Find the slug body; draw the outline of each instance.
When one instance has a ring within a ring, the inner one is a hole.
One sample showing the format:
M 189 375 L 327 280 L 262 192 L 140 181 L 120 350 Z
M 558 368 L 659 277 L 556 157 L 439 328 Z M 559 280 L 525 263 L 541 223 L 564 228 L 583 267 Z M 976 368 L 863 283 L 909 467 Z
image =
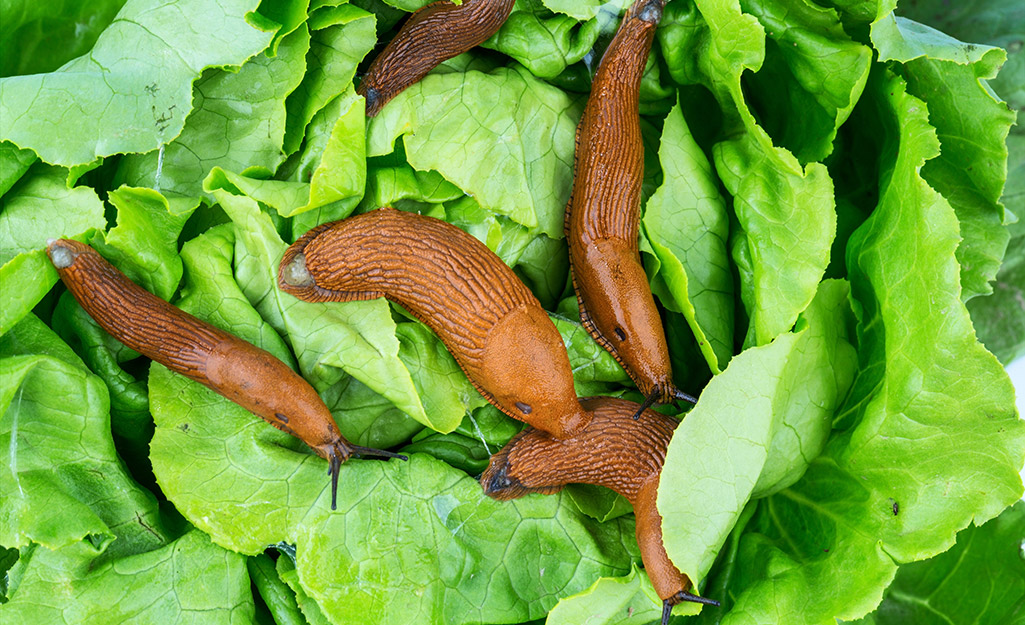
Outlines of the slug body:
M 685 396 L 673 385 L 669 355 L 663 327 L 639 255 L 639 220 L 644 161 L 639 115 L 639 85 L 662 11 L 663 0 L 638 0 L 631 6 L 601 62 L 576 136 L 574 184 L 565 222 L 574 286 L 580 306 L 582 322 L 590 334 L 618 360 L 646 397 L 663 404 Z
M 305 301 L 355 301 L 384 297 L 403 306 L 437 334 L 481 394 L 506 414 L 559 437 L 567 437 L 586 425 L 591 416 L 577 402 L 569 360 L 562 338 L 532 293 L 498 257 L 475 238 L 455 226 L 434 218 L 385 208 L 317 227 L 300 238 L 284 253 L 279 272 L 279 288 Z
M 448 0 L 441 0 L 425 6 L 411 15 L 395 37 L 371 64 L 357 91 L 366 98 L 366 114 L 370 117 L 376 116 L 385 104 L 406 88 L 418 81 L 440 63 L 481 44 L 493 35 L 507 19 L 514 5 L 514 0 L 464 0 L 460 6 Z
M 493 456 L 480 481 L 486 494 L 498 500 L 513 499 L 529 493 L 554 493 L 569 483 L 584 483 L 605 486 L 624 496 L 633 506 L 636 517 L 636 536 L 646 571 L 667 610 L 681 601 L 694 601 L 719 605 L 713 601 L 696 596 L 687 591 L 693 584 L 669 560 L 662 542 L 661 519 L 655 504 L 660 475 L 667 447 L 677 424 L 675 420 L 650 410 L 642 410 L 639 419 L 632 418 L 639 408 L 636 403 L 609 397 L 580 398 L 581 404 L 594 415 L 589 425 L 572 439 L 557 440 L 537 430 L 524 430 Z
M 352 445 L 341 435 L 331 413 L 312 386 L 272 354 L 178 309 L 135 284 L 88 246 L 77 241 L 61 239 L 49 243 L 47 251 L 62 280 L 85 311 L 107 332 L 125 345 L 176 372 L 204 385 L 257 415 L 276 427 L 304 441 L 320 456 L 329 461 L 332 478 L 332 510 L 335 506 L 339 465 L 355 454 L 401 457 L 391 453 Z

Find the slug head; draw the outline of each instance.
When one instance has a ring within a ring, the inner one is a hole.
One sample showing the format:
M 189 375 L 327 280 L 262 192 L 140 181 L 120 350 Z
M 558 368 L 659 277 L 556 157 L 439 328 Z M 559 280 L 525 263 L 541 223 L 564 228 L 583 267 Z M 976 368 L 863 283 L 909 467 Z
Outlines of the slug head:
M 650 24 L 658 24 L 662 17 L 665 0 L 637 0 L 631 7 L 629 15 Z
M 618 239 L 604 239 L 586 245 L 583 259 L 574 262 L 573 267 L 578 293 L 583 292 L 589 328 L 624 368 L 646 397 L 656 391 L 658 403 L 667 403 L 675 399 L 668 350 L 661 318 L 648 285 L 648 280 L 637 254 L 626 242 Z
M 538 306 L 524 305 L 506 314 L 488 332 L 481 357 L 477 382 L 492 398 L 498 407 L 508 414 L 558 438 L 569 436 L 587 424 L 592 416 L 578 403 L 568 356 L 562 338 L 544 311 Z
M 80 247 L 85 247 L 85 245 L 76 241 L 65 239 L 47 239 L 47 253 L 56 269 L 64 269 L 70 267 L 73 263 L 75 259 L 81 251 Z

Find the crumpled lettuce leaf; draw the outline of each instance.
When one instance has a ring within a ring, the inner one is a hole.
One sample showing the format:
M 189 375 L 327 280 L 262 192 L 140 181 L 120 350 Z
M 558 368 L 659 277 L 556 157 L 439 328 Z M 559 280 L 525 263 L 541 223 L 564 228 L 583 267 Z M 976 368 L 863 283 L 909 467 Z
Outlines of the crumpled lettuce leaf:
M 949 550 L 931 559 L 902 565 L 878 609 L 864 619 L 854 622 L 858 625 L 894 625 L 913 622 L 922 624 L 970 622 L 988 625 L 1018 622 L 1025 613 L 1025 571 L 1021 559 L 1021 546 L 1025 536 L 1025 502 L 1020 501 L 1000 515 L 980 526 L 972 525 L 958 533 L 956 544 Z
M 521 63 L 535 76 L 546 79 L 556 77 L 571 65 L 594 55 L 592 50 L 601 32 L 597 18 L 582 22 L 570 15 L 553 14 L 545 8 L 543 0 L 521 0 L 499 31 L 482 46 L 502 52 Z
M 661 619 L 662 603 L 646 574 L 635 565 L 628 576 L 616 578 L 601 578 L 585 591 L 564 599 L 550 612 L 545 625 L 573 625 L 581 623 L 592 625 L 648 625 Z
M 0 334 L 7 332 L 39 302 L 59 279 L 44 250 L 47 238 L 67 237 L 83 239 L 91 235 L 93 229 L 102 229 L 105 224 L 103 205 L 95 191 L 87 187 L 67 188 L 67 169 L 38 164 L 30 169 L 26 179 L 15 186 L 0 199 L 0 283 L 6 286 L 0 290 Z M 8 285 L 19 285 L 15 289 Z
M 20 578 L 16 595 L 0 609 L 6 624 L 31 625 L 42 623 L 86 625 L 129 622 L 178 624 L 241 625 L 253 622 L 253 601 L 244 557 L 214 545 L 202 532 L 192 530 L 176 540 L 153 550 L 134 554 L 101 563 L 90 559 L 83 549 L 75 545 L 52 551 L 40 546 L 23 555 L 18 564 Z
M 173 196 L 197 197 L 203 194 L 202 181 L 214 166 L 233 170 L 260 167 L 274 172 L 286 157 L 283 148 L 286 118 L 285 100 L 298 86 L 304 74 L 306 56 L 310 46 L 310 32 L 304 25 L 284 38 L 273 55 L 269 49 L 247 61 L 233 71 L 222 69 L 208 70 L 193 86 L 193 106 L 179 135 L 172 141 L 158 150 L 139 155 L 129 155 L 121 160 L 119 176 L 128 184 L 151 186 Z
M 679 426 L 667 450 L 659 486 L 658 509 L 663 518 L 664 546 L 673 563 L 699 586 L 748 501 L 783 489 L 795 483 L 826 445 L 832 415 L 843 398 L 855 374 L 855 353 L 847 338 L 848 288 L 844 282 L 825 281 L 796 331 L 779 336 L 769 345 L 750 349 L 735 357 L 723 373 L 713 379 L 702 392 L 701 399 Z
M 148 152 L 175 138 L 181 131 L 192 101 L 192 83 L 206 67 L 237 66 L 269 45 L 274 33 L 257 30 L 245 19 L 260 4 L 254 0 L 189 0 L 165 1 L 156 6 L 145 0 L 129 0 L 99 37 L 89 53 L 66 64 L 54 73 L 0 78 L 0 139 L 31 149 L 49 163 L 67 166 L 89 163 L 100 157 L 126 152 Z M 69 98 L 67 93 L 85 94 L 89 97 Z
M 829 260 L 829 251 L 836 225 L 832 182 L 823 164 L 814 162 L 803 165 L 787 147 L 778 147 L 754 115 L 761 114 L 745 96 L 746 71 L 761 71 L 766 62 L 766 29 L 783 39 L 797 37 L 790 48 L 807 46 L 807 57 L 825 53 L 810 39 L 801 37 L 800 30 L 777 34 L 766 14 L 767 28 L 752 15 L 742 12 L 737 0 L 719 0 L 699 3 L 695 8 L 678 2 L 666 6 L 665 28 L 657 33 L 671 74 L 681 84 L 702 84 L 714 94 L 725 116 L 725 129 L 731 138 L 713 146 L 715 170 L 732 197 L 740 227 L 730 248 L 750 259 L 752 272 L 742 275 L 741 294 L 751 322 L 744 346 L 763 345 L 792 327 L 799 313 L 811 302 Z M 834 129 L 845 117 L 850 104 L 841 107 L 840 101 L 854 102 L 860 92 L 863 78 L 853 84 L 844 81 L 834 98 Z M 805 67 L 805 55 L 788 53 L 781 60 L 810 81 L 813 70 Z M 792 77 L 784 88 L 776 75 L 774 88 L 797 93 L 805 88 Z M 804 13 L 826 26 L 828 15 L 809 6 Z M 862 76 L 868 71 L 868 56 L 856 53 Z M 800 114 L 785 108 L 778 114 L 794 116 Z M 743 283 L 745 277 L 753 281 L 747 288 Z
M 920 177 L 920 167 L 939 152 L 939 144 L 922 102 L 906 93 L 901 79 L 881 69 L 870 80 L 865 94 L 893 124 L 894 151 L 882 166 L 879 207 L 850 239 L 848 259 L 854 307 L 858 320 L 859 370 L 850 393 L 833 424 L 834 430 L 823 455 L 813 461 L 800 482 L 760 502 L 739 547 L 740 560 L 762 562 L 762 566 L 736 568 L 731 594 L 733 605 L 722 622 L 776 622 L 781 619 L 812 623 L 861 617 L 876 606 L 897 571 L 897 563 L 928 558 L 950 547 L 957 529 L 991 518 L 1020 497 L 1023 488 L 1017 470 L 1025 456 L 1025 424 L 1016 418 L 1011 385 L 997 361 L 978 344 L 960 296 L 960 270 L 955 254 L 959 241 L 954 210 Z
M 635 553 L 632 523 L 625 519 L 597 525 L 558 497 L 533 496 L 514 502 L 497 502 L 486 497 L 475 480 L 429 456 L 414 453 L 408 461 L 351 460 L 341 467 L 338 509 L 332 513 L 325 463 L 294 439 L 199 385 L 154 364 L 150 375 L 151 403 L 158 428 L 152 443 L 154 468 L 162 489 L 183 513 L 220 544 L 245 553 L 258 553 L 267 545 L 283 541 L 296 545 L 298 575 L 304 589 L 335 622 L 483 622 L 533 618 L 543 615 L 559 597 L 585 588 L 596 576 L 625 573 Z M 537 552 L 538 541 L 548 545 L 545 556 Z
M 30 314 L 0 340 L 0 362 L 4 383 L 0 391 L 0 438 L 7 460 L 0 468 L 4 475 L 0 482 L 0 545 L 22 548 L 34 543 L 50 550 L 74 546 L 76 553 L 90 552 L 92 559 L 106 551 L 109 555 L 153 547 L 153 535 L 160 541 L 162 536 L 156 531 L 118 542 L 125 526 L 141 524 L 159 526 L 155 499 L 132 481 L 117 456 L 110 436 L 107 388 L 41 320 Z
M 642 220 L 644 235 L 658 262 L 657 272 L 651 281 L 652 288 L 666 308 L 684 315 L 712 372 L 719 373 L 733 355 L 733 278 L 730 271 L 727 247 L 729 217 L 709 162 L 694 140 L 677 103 L 666 119 L 659 154 L 664 182 L 645 204 Z
M 484 208 L 507 217 L 521 225 L 554 238 L 562 238 L 564 208 L 571 190 L 575 130 L 581 104 L 564 92 L 537 79 L 522 67 L 514 66 L 485 71 L 433 73 L 394 98 L 368 125 L 367 157 L 391 154 L 397 137 L 403 136 L 408 163 L 420 171 L 435 170 L 472 197 Z
M 890 14 L 872 23 L 872 38 L 883 60 L 896 60 L 904 63 L 903 74 L 908 82 L 908 92 L 928 102 L 931 123 L 936 128 L 942 153 L 924 166 L 923 178 L 949 201 L 958 217 L 962 239 L 958 249 L 958 260 L 962 268 L 962 299 L 966 301 L 978 295 L 993 292 L 989 282 L 993 280 L 1002 260 L 1009 237 L 1003 205 L 999 202 L 1007 176 L 1006 165 L 1008 153 L 1005 141 L 1016 116 L 991 90 L 985 81 L 994 77 L 1006 58 L 1006 53 L 998 48 L 963 43 L 919 23 Z

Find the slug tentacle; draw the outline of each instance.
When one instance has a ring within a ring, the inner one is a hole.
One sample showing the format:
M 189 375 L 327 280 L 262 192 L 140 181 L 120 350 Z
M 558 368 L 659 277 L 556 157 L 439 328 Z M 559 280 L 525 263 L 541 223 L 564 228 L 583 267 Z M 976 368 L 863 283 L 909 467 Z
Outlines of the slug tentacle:
M 507 19 L 513 8 L 515 0 L 464 0 L 460 6 L 448 0 L 440 0 L 423 7 L 411 15 L 395 37 L 375 59 L 370 66 L 356 91 L 366 97 L 366 114 L 370 117 L 377 115 L 384 105 L 406 88 L 418 81 L 440 63 L 481 44 L 493 35 Z
M 639 0 L 631 6 L 600 63 L 583 116 L 577 126 L 573 189 L 566 210 L 565 224 L 574 289 L 577 294 L 583 325 L 595 340 L 615 357 L 646 397 L 654 396 L 657 403 L 667 403 L 686 395 L 674 386 L 663 324 L 648 284 L 639 251 L 639 214 L 644 166 L 643 147 L 638 110 L 640 84 L 665 0 Z
M 88 246 L 77 241 L 62 239 L 48 242 L 47 252 L 65 285 L 86 312 L 109 334 L 130 348 L 180 374 L 200 383 L 262 418 L 275 427 L 302 440 L 320 456 L 328 460 L 332 478 L 332 510 L 336 498 L 338 466 L 355 453 L 393 457 L 394 453 L 353 446 L 341 435 L 331 414 L 313 387 L 284 363 L 265 350 L 184 312 L 135 284 Z
M 594 414 L 590 424 L 572 438 L 559 440 L 537 430 L 527 429 L 516 436 L 498 453 L 493 456 L 480 481 L 486 494 L 497 499 L 512 499 L 532 492 L 553 493 L 567 483 L 585 483 L 605 486 L 623 495 L 633 506 L 636 517 L 636 537 L 646 571 L 657 593 L 669 608 L 683 600 L 716 604 L 690 594 L 691 581 L 676 568 L 668 558 L 662 542 L 661 519 L 656 506 L 658 484 L 667 446 L 677 424 L 676 420 L 645 409 L 637 421 L 633 417 L 638 406 L 633 402 L 607 397 L 581 398 L 581 404 Z
M 477 390 L 490 402 L 510 416 L 562 438 L 584 428 L 591 416 L 577 402 L 569 360 L 562 338 L 535 297 L 505 263 L 478 240 L 456 227 L 435 218 L 384 208 L 312 229 L 286 250 L 279 269 L 279 288 L 305 301 L 350 301 L 384 297 L 401 305 L 438 335 Z

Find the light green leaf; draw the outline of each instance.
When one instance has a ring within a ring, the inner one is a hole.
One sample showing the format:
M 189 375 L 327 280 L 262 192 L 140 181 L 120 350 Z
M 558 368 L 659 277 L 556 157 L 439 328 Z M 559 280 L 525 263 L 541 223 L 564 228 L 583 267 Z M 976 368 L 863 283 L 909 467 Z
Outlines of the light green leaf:
M 0 340 L 0 414 L 0 448 L 4 449 L 5 462 L 0 463 L 0 520 L 0 544 L 18 548 L 34 543 L 53 549 L 79 544 L 94 557 L 109 548 L 115 553 L 142 550 L 164 540 L 159 533 L 134 534 L 111 545 L 112 540 L 123 535 L 122 526 L 143 523 L 158 525 L 155 500 L 130 479 L 116 453 L 110 436 L 108 391 L 99 378 L 90 373 L 68 347 L 33 315 L 29 315 Z
M 284 38 L 273 57 L 270 50 L 251 58 L 237 70 L 211 69 L 194 84 L 193 107 L 180 134 L 160 150 L 126 157 L 120 162 L 119 176 L 125 183 L 137 186 L 151 186 L 171 196 L 199 197 L 203 194 L 202 181 L 214 166 L 237 171 L 258 166 L 274 172 L 284 160 L 283 146 L 286 118 L 285 100 L 298 86 L 305 72 L 305 58 L 310 46 L 310 36 L 307 27 L 303 26 Z
M 485 73 L 480 71 L 432 73 L 397 96 L 368 126 L 367 156 L 391 154 L 397 137 L 403 136 L 408 162 L 419 171 L 435 170 L 472 197 L 485 209 L 505 216 L 533 231 L 542 232 L 553 238 L 562 238 L 564 207 L 571 191 L 575 125 L 581 109 L 566 93 L 537 79 L 522 67 L 501 67 Z
M 334 99 L 316 114 L 307 128 L 306 143 L 303 152 L 292 156 L 279 173 L 283 179 L 265 179 L 258 176 L 267 173 L 262 170 L 245 171 L 239 174 L 217 168 L 212 171 L 207 180 L 222 178 L 244 193 L 274 208 L 282 217 L 293 216 L 320 208 L 327 210 L 337 206 L 341 211 L 331 212 L 331 219 L 318 219 L 313 223 L 306 223 L 306 230 L 319 223 L 348 216 L 363 195 L 366 177 L 364 130 L 365 126 L 365 102 L 350 88 L 345 94 Z
M 739 560 L 764 562 L 757 570 L 749 569 L 732 585 L 736 605 L 723 623 L 819 622 L 859 618 L 876 607 L 897 569 L 896 563 L 928 558 L 951 547 L 956 530 L 993 517 L 1020 497 L 1023 488 L 1017 471 L 1025 457 L 1025 424 L 1018 420 L 1013 404 L 1013 390 L 998 362 L 978 344 L 960 296 L 960 269 L 955 256 L 959 240 L 956 217 L 949 204 L 922 179 L 919 168 L 940 149 L 923 103 L 905 92 L 903 81 L 882 69 L 870 79 L 865 92 L 893 130 L 894 148 L 880 165 L 879 205 L 848 243 L 848 263 L 854 307 L 858 320 L 859 371 L 825 452 L 793 486 L 761 501 L 738 555 Z
M 414 454 L 408 463 L 397 461 L 350 460 L 341 467 L 338 510 L 331 512 L 326 464 L 294 439 L 198 385 L 154 365 L 150 378 L 151 401 L 158 428 L 152 444 L 154 469 L 163 490 L 183 514 L 222 544 L 245 553 L 259 553 L 267 545 L 284 541 L 296 545 L 298 577 L 306 592 L 335 623 L 479 622 L 520 621 L 543 615 L 560 597 L 581 590 L 597 576 L 625 574 L 635 553 L 632 523 L 625 518 L 598 525 L 559 497 L 530 497 L 513 502 L 497 502 L 484 496 L 477 481 L 424 454 Z
M 953 548 L 931 559 L 902 565 L 878 609 L 858 624 L 896 625 L 912 622 L 924 625 L 974 622 L 980 625 L 994 625 L 1017 622 L 1025 615 L 1025 570 L 1021 558 L 1021 548 L 1025 535 L 1025 502 L 1020 501 L 980 527 L 970 526 L 959 533 Z
M 91 244 L 131 279 L 147 290 L 166 300 L 176 291 L 182 275 L 182 264 L 178 254 L 178 238 L 186 222 L 199 203 L 197 198 L 184 198 L 169 200 L 158 192 L 147 188 L 122 187 L 108 194 L 110 202 L 117 210 L 117 225 L 108 232 L 95 238 Z
M 1005 225 L 1004 207 L 999 202 L 1007 175 L 1008 150 L 1005 142 L 1016 115 L 987 86 L 986 80 L 995 77 L 1007 54 L 998 48 L 959 41 L 919 23 L 891 14 L 873 23 L 872 38 L 883 60 L 895 60 L 905 63 L 902 73 L 908 82 L 908 92 L 926 102 L 941 145 L 940 155 L 923 168 L 923 178 L 950 202 L 959 220 L 962 238 L 957 257 L 962 267 L 962 299 L 966 301 L 977 295 L 991 293 L 990 282 L 996 275 L 1009 238 Z
M 156 5 L 146 0 L 128 0 L 115 21 L 103 31 L 88 55 L 73 60 L 55 72 L 0 79 L 0 139 L 11 141 L 20 147 L 33 149 L 44 161 L 67 166 L 89 163 L 98 157 L 127 152 L 148 152 L 175 138 L 181 132 L 192 101 L 191 85 L 206 67 L 237 66 L 269 45 L 274 33 L 257 31 L 245 19 L 259 4 L 254 0 L 165 0 Z M 69 93 L 85 96 L 68 98 Z
M 616 578 L 601 578 L 585 591 L 561 600 L 549 614 L 545 625 L 576 625 L 582 623 L 593 625 L 648 625 L 661 619 L 662 603 L 646 574 L 635 565 L 628 576 Z
M 291 154 L 298 150 L 302 142 L 306 128 L 316 113 L 322 109 L 333 99 L 343 94 L 352 83 L 356 67 L 373 47 L 376 41 L 375 16 L 353 5 L 345 4 L 335 7 L 327 7 L 313 13 L 308 24 L 311 30 L 310 50 L 306 59 L 306 71 L 301 83 L 286 99 L 287 116 L 284 148 L 285 154 Z
M 659 262 L 659 270 L 652 279 L 652 289 L 667 308 L 684 315 L 712 372 L 719 373 L 733 355 L 733 283 L 726 246 L 730 219 L 709 162 L 694 140 L 678 103 L 666 118 L 659 155 L 664 182 L 646 204 L 642 221 L 644 233 Z
M 795 483 L 825 446 L 833 414 L 845 395 L 855 372 L 855 356 L 846 336 L 847 285 L 842 281 L 825 281 L 797 331 L 779 336 L 770 345 L 749 349 L 734 358 L 727 369 L 705 386 L 699 402 L 678 428 L 668 448 L 660 482 L 658 507 L 663 519 L 665 549 L 677 568 L 699 586 L 749 499 L 771 493 Z
M 17 148 L 11 142 L 0 142 L 0 196 L 4 195 L 28 170 L 37 158 L 31 150 Z
M 617 14 L 631 4 L 633 0 L 541 0 L 542 4 L 554 12 L 568 15 L 579 20 L 586 20 L 594 18 L 600 11 L 609 11 Z
M 525 66 L 533 75 L 542 78 L 553 78 L 565 70 L 567 66 L 579 62 L 591 53 L 600 33 L 599 21 L 594 18 L 582 23 L 577 18 L 566 15 L 553 15 L 545 9 L 542 0 L 526 0 L 512 12 L 507 20 L 494 36 L 481 46 L 493 49 L 508 55 Z
M 128 622 L 169 624 L 240 625 L 252 623 L 254 606 L 244 557 L 214 545 L 204 533 L 193 530 L 173 542 L 154 550 L 104 562 L 96 561 L 74 545 L 54 552 L 39 546 L 17 565 L 24 568 L 23 577 L 11 601 L 0 608 L 5 622 L 10 625 L 36 625 L 40 623 L 63 623 L 81 625 L 99 625 Z
M 58 277 L 44 251 L 47 239 L 60 237 L 87 238 L 95 228 L 101 229 L 106 225 L 103 204 L 92 189 L 84 187 L 69 189 L 66 184 L 67 170 L 38 163 L 0 201 L 0 281 L 5 286 L 0 292 L 0 334 L 7 331 L 35 306 L 57 281 Z M 20 285 L 12 289 L 7 285 Z

